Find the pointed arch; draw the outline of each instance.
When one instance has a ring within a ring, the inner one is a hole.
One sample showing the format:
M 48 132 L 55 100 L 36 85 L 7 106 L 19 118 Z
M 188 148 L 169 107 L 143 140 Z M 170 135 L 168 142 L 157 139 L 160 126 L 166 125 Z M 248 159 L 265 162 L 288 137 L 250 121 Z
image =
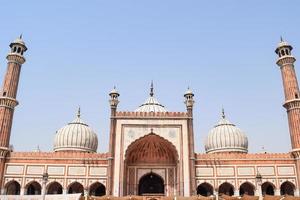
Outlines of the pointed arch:
M 165 192 L 165 188 L 164 179 L 159 175 L 155 173 L 151 172 L 150 172 L 141 177 L 139 181 L 138 188 L 138 193 L 139 195 L 148 194 L 164 194 Z
M 153 133 L 144 136 L 136 140 L 129 145 L 126 151 L 125 155 L 125 159 L 128 164 L 139 163 L 137 162 L 150 163 L 158 163 L 173 164 L 177 162 L 178 158 L 178 154 L 175 146 L 170 142 L 164 138 L 160 136 Z
M 255 187 L 252 183 L 248 182 L 244 182 L 244 183 L 240 185 L 239 192 L 240 196 L 247 195 L 255 196 L 254 195 L 255 191 Z
M 287 195 L 294 196 L 295 186 L 292 182 L 288 181 L 286 181 L 282 183 L 280 187 L 280 191 L 281 195 Z
M 102 196 L 106 195 L 106 188 L 103 184 L 99 182 L 97 182 L 93 183 L 91 186 L 90 184 L 89 191 L 89 195 L 94 196 Z
M 231 184 L 227 182 L 225 182 L 220 185 L 218 190 L 220 195 L 224 194 L 226 195 L 233 196 L 234 194 L 234 186 Z
M 4 189 L 5 187 L 5 195 L 20 195 L 20 190 L 21 186 L 20 185 L 17 181 L 13 180 L 11 182 L 10 180 L 7 184 L 6 182 Z
M 84 188 L 82 184 L 78 182 L 75 182 L 71 183 L 68 187 L 68 194 L 81 193 L 83 196 L 84 194 Z
M 197 191 L 197 195 L 205 196 L 207 197 L 213 195 L 213 186 L 210 184 L 206 182 L 203 183 L 202 182 L 199 186 L 198 184 Z
M 50 183 L 49 183 L 46 189 L 46 194 L 62 194 L 63 192 L 63 188 L 61 184 L 55 181 L 54 181 Z
M 275 191 L 275 185 L 270 182 L 266 181 L 268 182 L 264 182 L 261 187 L 262 187 L 262 194 L 265 195 L 273 195 L 275 194 L 274 189 Z
M 29 183 L 28 183 L 26 187 L 25 188 L 25 192 L 26 190 L 25 194 L 28 195 L 40 195 L 41 193 L 42 188 L 40 184 L 41 183 L 36 182 L 38 181 L 33 181 Z

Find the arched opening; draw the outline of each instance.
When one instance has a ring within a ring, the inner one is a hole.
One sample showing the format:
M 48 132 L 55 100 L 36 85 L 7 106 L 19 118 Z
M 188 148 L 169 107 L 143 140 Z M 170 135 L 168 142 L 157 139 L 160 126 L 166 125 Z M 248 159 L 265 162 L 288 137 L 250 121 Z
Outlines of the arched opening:
M 61 194 L 63 193 L 63 189 L 61 184 L 57 182 L 52 182 L 52 184 L 51 182 L 47 188 L 47 194 Z
M 282 182 L 280 189 L 281 195 L 289 195 L 294 196 L 294 192 L 295 188 L 294 184 L 288 181 L 287 181 L 283 183 Z
M 234 194 L 234 188 L 230 183 L 224 182 L 226 183 L 222 183 L 219 187 L 219 190 L 218 191 L 220 195 L 224 194 L 226 195 L 233 196 Z
M 179 185 L 175 186 L 177 178 L 176 170 L 178 165 L 178 155 L 176 147 L 172 143 L 166 139 L 160 136 L 153 133 L 149 133 L 149 134 L 137 139 L 129 145 L 125 153 L 125 159 L 124 170 L 126 173 L 124 180 L 128 180 L 123 184 L 124 190 L 124 195 L 139 194 L 143 194 L 148 192 L 153 193 L 158 193 L 166 195 L 174 195 L 174 187 L 182 187 Z M 138 168 L 143 168 L 143 175 L 147 175 L 141 179 L 134 177 L 138 172 Z M 155 174 L 155 170 L 162 170 L 162 166 L 165 166 L 165 174 L 161 174 L 158 178 Z M 145 188 L 147 184 L 154 188 Z M 159 187 L 159 190 L 156 188 Z
M 177 162 L 178 158 L 177 152 L 175 146 L 167 140 L 153 133 L 150 133 L 150 134 L 143 137 L 135 141 L 131 144 L 129 146 L 126 151 L 126 156 L 125 154 L 127 164 L 135 164 L 139 163 L 148 164 L 173 164 Z
M 164 182 L 162 178 L 156 174 L 152 173 L 150 173 L 144 176 L 140 179 L 138 187 L 139 187 L 138 195 L 153 194 L 164 194 Z
M 8 195 L 20 195 L 20 185 L 19 183 L 15 181 L 12 181 L 7 184 L 6 185 L 5 190 L 5 194 Z
M 209 196 L 213 195 L 213 187 L 208 183 L 204 183 L 200 184 L 197 188 L 197 194 L 200 195 L 208 197 Z
M 82 193 L 80 194 L 84 195 L 84 190 L 83 185 L 77 182 L 75 182 L 71 184 L 68 188 L 68 194 Z
M 273 184 L 269 182 L 264 182 L 266 183 L 263 183 L 261 187 L 262 187 L 262 194 L 265 195 L 274 195 L 274 188 Z
M 26 193 L 28 195 L 40 195 L 41 193 L 41 186 L 38 182 L 34 181 L 32 182 L 28 185 L 27 184 Z
M 104 196 L 106 193 L 106 189 L 104 185 L 98 182 L 96 183 L 95 183 L 90 186 L 89 195 L 94 196 Z
M 252 195 L 253 197 L 255 188 L 251 183 L 248 182 L 243 183 L 240 187 L 239 192 L 240 196 L 247 195 Z

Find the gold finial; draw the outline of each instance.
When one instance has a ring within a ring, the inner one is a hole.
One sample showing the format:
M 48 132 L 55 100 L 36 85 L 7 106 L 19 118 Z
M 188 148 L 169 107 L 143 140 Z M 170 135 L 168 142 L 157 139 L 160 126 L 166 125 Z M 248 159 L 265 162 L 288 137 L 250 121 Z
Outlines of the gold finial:
M 80 118 L 81 114 L 81 110 L 80 105 L 77 112 L 77 117 Z
M 151 81 L 150 92 L 150 96 L 153 97 L 154 95 L 154 89 L 153 84 L 153 80 Z

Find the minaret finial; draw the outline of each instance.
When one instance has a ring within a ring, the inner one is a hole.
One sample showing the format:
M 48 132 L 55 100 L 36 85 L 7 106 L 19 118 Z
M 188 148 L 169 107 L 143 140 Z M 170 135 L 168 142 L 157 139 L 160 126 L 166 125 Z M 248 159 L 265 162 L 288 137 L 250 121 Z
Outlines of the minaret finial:
M 21 40 L 22 38 L 22 32 L 19 37 Z
M 280 41 L 283 42 L 284 41 L 282 36 L 280 36 Z
M 81 109 L 79 105 L 77 113 L 77 117 L 80 118 L 81 114 Z
M 150 96 L 153 97 L 154 95 L 154 91 L 153 80 L 151 81 L 150 92 Z
M 225 119 L 225 111 L 223 107 L 222 108 L 222 118 Z

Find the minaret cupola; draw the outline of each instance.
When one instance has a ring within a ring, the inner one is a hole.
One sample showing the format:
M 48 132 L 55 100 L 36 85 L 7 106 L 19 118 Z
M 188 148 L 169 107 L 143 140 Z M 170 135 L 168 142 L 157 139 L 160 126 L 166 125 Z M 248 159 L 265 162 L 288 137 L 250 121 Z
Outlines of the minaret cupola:
M 27 51 L 27 47 L 26 47 L 25 43 L 22 38 L 22 34 L 10 44 L 11 52 L 9 53 L 15 54 L 19 54 L 17 55 L 23 56 L 24 52 Z

